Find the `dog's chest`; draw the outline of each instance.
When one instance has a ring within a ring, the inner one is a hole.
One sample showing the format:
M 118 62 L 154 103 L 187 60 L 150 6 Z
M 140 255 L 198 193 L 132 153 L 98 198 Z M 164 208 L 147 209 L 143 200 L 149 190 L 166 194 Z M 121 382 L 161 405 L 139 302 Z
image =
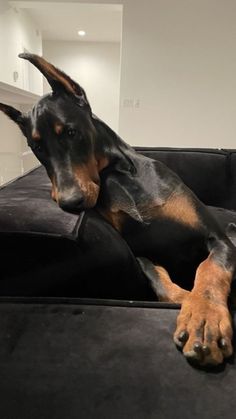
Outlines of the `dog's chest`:
M 194 278 L 196 268 L 199 264 L 208 254 L 205 237 L 202 231 L 194 229 L 186 225 L 178 223 L 174 220 L 159 218 L 153 220 L 149 223 L 141 223 L 127 218 L 123 224 L 121 234 L 131 249 L 135 256 L 145 257 L 153 261 L 154 264 L 164 266 L 177 282 L 184 281 L 189 284 L 189 280 Z

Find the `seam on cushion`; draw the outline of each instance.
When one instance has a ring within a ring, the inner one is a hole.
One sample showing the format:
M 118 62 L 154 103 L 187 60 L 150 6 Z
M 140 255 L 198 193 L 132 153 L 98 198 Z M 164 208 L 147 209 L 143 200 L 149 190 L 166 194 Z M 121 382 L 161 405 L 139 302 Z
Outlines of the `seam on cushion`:
M 136 308 L 165 309 L 179 309 L 181 304 L 164 303 L 156 301 L 137 301 L 123 300 L 103 299 L 81 298 L 55 297 L 24 297 L 0 296 L 0 304 L 3 303 L 38 304 L 49 304 L 72 305 L 80 305 L 112 307 Z
M 10 230 L 9 231 L 5 230 L 7 231 L 0 231 L 0 237 L 5 235 L 6 236 L 30 236 L 35 237 L 39 236 L 44 237 L 48 237 L 58 239 L 64 239 L 72 241 L 75 241 L 75 238 L 71 235 L 62 234 L 54 233 L 50 233 L 34 231 L 14 231 L 14 232 Z
M 235 153 L 236 149 L 214 149 L 190 148 L 181 148 L 161 147 L 147 147 L 133 146 L 133 148 L 137 151 L 141 152 L 142 151 L 151 151 L 149 152 L 158 151 L 164 151 L 169 152 L 167 151 L 174 152 L 189 153 L 196 152 L 200 154 L 210 154 L 225 155 L 229 153 Z
M 73 240 L 78 240 L 79 236 L 80 228 L 82 224 L 83 220 L 85 216 L 85 211 L 84 211 L 80 213 L 71 234 L 73 238 Z

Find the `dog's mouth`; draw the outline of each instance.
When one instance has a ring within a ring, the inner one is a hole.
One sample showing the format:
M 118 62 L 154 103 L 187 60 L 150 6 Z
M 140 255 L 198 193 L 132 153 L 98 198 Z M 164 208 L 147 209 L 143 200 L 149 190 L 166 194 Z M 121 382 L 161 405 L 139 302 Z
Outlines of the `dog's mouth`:
M 74 214 L 78 214 L 88 209 L 94 208 L 97 202 L 100 190 L 100 186 L 99 181 L 92 181 L 84 185 L 80 185 L 80 188 L 78 190 L 77 184 L 75 187 L 62 191 L 53 189 L 52 194 L 52 199 L 56 201 L 60 208 L 67 212 L 73 213 Z

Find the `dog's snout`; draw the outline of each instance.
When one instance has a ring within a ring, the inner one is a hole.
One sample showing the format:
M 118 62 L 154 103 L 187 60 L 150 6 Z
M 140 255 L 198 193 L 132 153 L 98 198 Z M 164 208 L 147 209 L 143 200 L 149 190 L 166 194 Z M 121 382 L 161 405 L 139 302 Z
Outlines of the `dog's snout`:
M 65 211 L 70 212 L 79 212 L 83 210 L 84 202 L 84 198 L 81 196 L 75 196 L 71 195 L 73 196 L 63 197 L 58 201 L 60 208 L 61 208 Z

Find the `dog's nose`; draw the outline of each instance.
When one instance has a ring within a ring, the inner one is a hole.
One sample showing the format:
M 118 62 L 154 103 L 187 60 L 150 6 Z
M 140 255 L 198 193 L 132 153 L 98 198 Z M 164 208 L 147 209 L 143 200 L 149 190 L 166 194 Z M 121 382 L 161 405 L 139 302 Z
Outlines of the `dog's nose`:
M 60 209 L 61 207 L 64 211 L 71 212 L 79 212 L 83 210 L 84 198 L 81 196 L 72 196 L 65 198 L 66 197 L 60 198 L 58 204 L 59 202 Z

